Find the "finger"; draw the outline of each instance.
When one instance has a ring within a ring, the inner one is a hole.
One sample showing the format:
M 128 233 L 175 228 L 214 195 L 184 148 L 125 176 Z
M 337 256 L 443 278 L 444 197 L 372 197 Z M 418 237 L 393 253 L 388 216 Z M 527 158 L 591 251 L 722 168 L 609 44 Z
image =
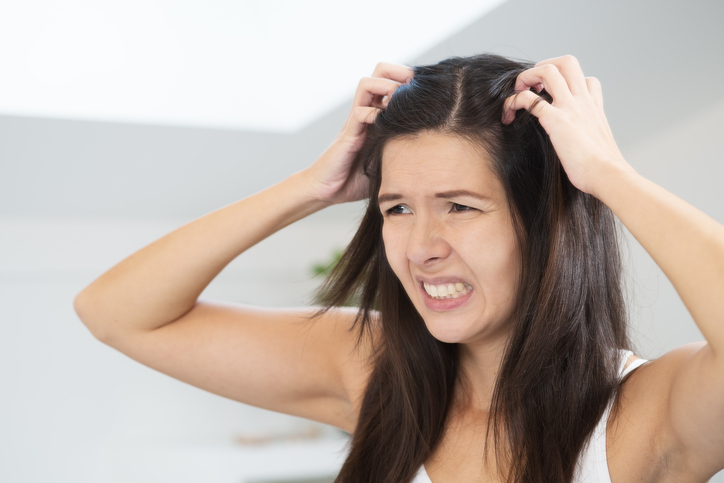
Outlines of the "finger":
M 569 102 L 573 97 L 571 92 L 566 82 L 558 68 L 551 64 L 546 64 L 526 70 L 518 75 L 514 89 L 516 93 L 524 91 L 529 91 L 530 88 L 534 88 L 540 93 L 540 87 L 544 88 L 553 98 L 554 102 L 563 104 Z
M 570 92 L 574 95 L 587 94 L 588 91 L 583 72 L 577 59 L 571 55 L 564 56 L 545 60 L 537 63 L 535 67 L 546 65 L 553 65 L 558 69 L 569 87 Z
M 503 124 L 509 124 L 514 120 L 516 111 L 520 109 L 525 109 L 535 116 L 539 118 L 546 115 L 546 112 L 556 109 L 542 97 L 529 90 L 525 90 L 509 97 L 504 104 L 502 119 Z
M 412 68 L 404 65 L 381 62 L 376 65 L 372 77 L 377 77 L 388 78 L 396 81 L 400 83 L 408 83 L 412 78 L 414 73 Z M 372 100 L 371 105 L 377 107 L 386 107 L 390 96 L 384 96 L 375 95 Z
M 354 106 L 351 112 L 344 130 L 351 136 L 357 136 L 366 131 L 366 125 L 374 123 L 378 113 L 382 111 L 382 109 L 365 106 Z
M 353 102 L 353 106 L 383 107 L 381 100 L 386 95 L 388 99 L 392 94 L 401 84 L 393 80 L 379 77 L 366 77 L 361 79 L 356 90 Z
M 403 65 L 381 62 L 376 65 L 372 77 L 382 77 L 394 80 L 400 83 L 404 83 L 409 79 L 413 77 L 413 69 L 407 66 Z
M 587 87 L 588 91 L 593 99 L 595 104 L 601 109 L 603 109 L 603 104 L 602 87 L 600 82 L 597 78 L 593 77 L 586 77 L 585 80 Z

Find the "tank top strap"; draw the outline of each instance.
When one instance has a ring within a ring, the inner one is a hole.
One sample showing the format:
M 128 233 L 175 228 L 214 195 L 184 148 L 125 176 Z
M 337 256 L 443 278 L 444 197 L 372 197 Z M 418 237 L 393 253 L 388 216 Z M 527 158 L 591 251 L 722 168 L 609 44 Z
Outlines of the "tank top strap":
M 637 368 L 646 362 L 649 360 L 643 359 L 638 359 L 634 361 L 627 367 L 625 367 L 627 361 L 630 356 L 633 355 L 633 352 L 629 350 L 624 350 L 619 350 L 620 356 L 620 361 L 618 373 L 619 373 L 619 378 L 622 379 L 630 372 Z
M 625 365 L 628 359 L 634 353 L 630 350 L 620 349 L 618 350 L 619 354 L 619 361 L 618 374 L 620 375 L 623 373 Z
M 606 447 L 606 434 L 607 424 L 614 401 L 611 397 L 606 407 L 603 414 L 579 457 L 576 468 L 576 472 L 573 481 L 575 483 L 611 483 L 607 460 Z M 619 349 L 619 361 L 618 372 L 620 380 L 627 374 L 648 360 L 643 359 L 639 359 L 630 364 L 628 368 L 624 368 L 628 359 L 634 353 L 629 350 Z
M 422 465 L 413 479 L 411 483 L 432 483 L 431 479 L 427 473 L 425 468 L 424 465 Z

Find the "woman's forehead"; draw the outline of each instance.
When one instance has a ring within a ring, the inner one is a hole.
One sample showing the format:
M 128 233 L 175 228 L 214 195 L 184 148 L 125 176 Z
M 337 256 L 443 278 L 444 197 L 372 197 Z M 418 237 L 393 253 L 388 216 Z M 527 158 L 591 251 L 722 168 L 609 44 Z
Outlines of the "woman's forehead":
M 435 185 L 447 189 L 472 188 L 478 186 L 482 189 L 500 191 L 502 187 L 492 169 L 489 155 L 482 147 L 456 135 L 448 134 L 424 133 L 419 135 L 393 139 L 387 143 L 382 154 L 381 179 L 381 191 L 385 189 L 400 189 L 413 185 L 417 187 Z

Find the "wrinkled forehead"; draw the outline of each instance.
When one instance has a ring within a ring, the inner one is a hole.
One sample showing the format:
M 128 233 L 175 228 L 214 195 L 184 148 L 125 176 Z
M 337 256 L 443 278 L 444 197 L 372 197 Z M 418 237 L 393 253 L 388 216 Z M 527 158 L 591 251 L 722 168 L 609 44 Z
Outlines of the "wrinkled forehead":
M 492 167 L 492 160 L 488 152 L 479 144 L 453 134 L 422 133 L 414 136 L 407 136 L 393 139 L 385 145 L 382 155 L 380 192 L 390 191 L 436 189 L 475 189 L 486 191 L 488 195 L 503 196 L 503 188 Z

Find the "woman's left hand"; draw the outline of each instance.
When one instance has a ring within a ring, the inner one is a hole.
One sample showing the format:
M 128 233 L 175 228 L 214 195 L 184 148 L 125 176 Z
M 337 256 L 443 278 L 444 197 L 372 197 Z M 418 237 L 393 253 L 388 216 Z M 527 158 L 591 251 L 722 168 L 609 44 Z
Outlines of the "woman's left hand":
M 505 124 L 512 122 L 518 109 L 525 108 L 538 118 L 541 125 L 547 132 L 570 181 L 579 190 L 596 195 L 596 183 L 602 180 L 602 175 L 608 168 L 615 167 L 632 170 L 617 147 L 603 109 L 603 101 L 600 81 L 593 77 L 585 77 L 576 58 L 569 55 L 542 61 L 519 75 L 515 87 L 515 93 L 506 100 L 501 121 Z M 546 89 L 553 99 L 553 103 L 548 103 L 536 93 Z

